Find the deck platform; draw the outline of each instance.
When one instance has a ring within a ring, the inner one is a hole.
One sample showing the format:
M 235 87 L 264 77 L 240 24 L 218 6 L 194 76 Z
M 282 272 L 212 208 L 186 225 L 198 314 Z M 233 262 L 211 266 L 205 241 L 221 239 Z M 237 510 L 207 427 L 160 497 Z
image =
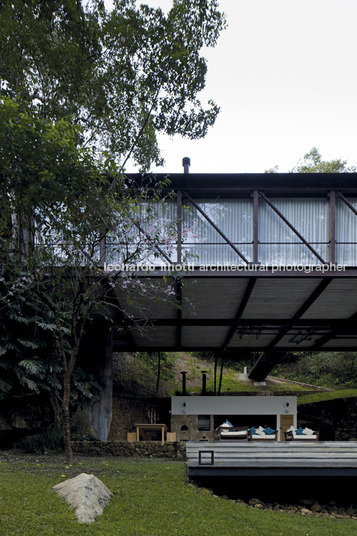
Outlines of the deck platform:
M 273 476 L 286 477 L 357 477 L 357 442 L 274 442 L 274 444 L 261 444 L 253 442 L 224 441 L 220 442 L 196 442 L 190 441 L 186 443 L 187 467 L 188 476 L 193 478 L 206 477 L 269 477 Z

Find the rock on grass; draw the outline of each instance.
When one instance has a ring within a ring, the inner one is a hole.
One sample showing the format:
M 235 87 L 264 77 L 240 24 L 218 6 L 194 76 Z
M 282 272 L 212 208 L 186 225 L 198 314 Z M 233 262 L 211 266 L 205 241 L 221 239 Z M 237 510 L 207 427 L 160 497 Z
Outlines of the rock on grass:
M 109 502 L 113 494 L 98 478 L 91 474 L 82 473 L 77 476 L 55 485 L 53 488 L 67 503 L 75 509 L 75 514 L 79 523 L 85 523 L 89 524 L 95 521 L 95 518 L 103 513 L 103 509 Z

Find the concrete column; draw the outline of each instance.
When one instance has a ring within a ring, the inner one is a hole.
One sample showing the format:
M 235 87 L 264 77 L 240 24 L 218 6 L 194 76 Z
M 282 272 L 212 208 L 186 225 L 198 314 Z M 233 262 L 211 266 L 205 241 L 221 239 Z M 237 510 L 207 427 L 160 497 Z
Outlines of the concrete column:
M 89 373 L 92 374 L 101 387 L 99 397 L 93 402 L 89 401 L 88 406 L 89 416 L 92 432 L 99 441 L 106 441 L 108 438 L 112 417 L 112 399 L 113 381 L 112 366 L 113 362 L 112 343 L 112 337 L 107 322 L 103 319 L 96 319 L 88 326 L 81 350 L 80 366 Z

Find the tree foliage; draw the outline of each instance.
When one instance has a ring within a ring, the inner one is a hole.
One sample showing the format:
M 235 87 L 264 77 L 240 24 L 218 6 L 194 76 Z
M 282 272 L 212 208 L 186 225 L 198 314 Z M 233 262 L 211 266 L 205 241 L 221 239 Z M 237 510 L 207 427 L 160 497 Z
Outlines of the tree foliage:
M 340 173 L 355 172 L 356 170 L 355 166 L 348 166 L 347 161 L 339 159 L 335 159 L 328 161 L 324 161 L 318 149 L 314 147 L 292 168 L 291 172 L 296 173 Z
M 115 0 L 113 11 L 107 11 L 102 0 L 91 0 L 86 6 L 78 0 L 14 0 L 2 3 L 0 10 L 0 39 L 2 43 L 0 70 L 2 95 L 19 99 L 39 111 L 45 119 L 57 120 L 70 115 L 85 130 L 87 142 L 107 148 L 122 164 L 130 156 L 144 169 L 149 169 L 151 162 L 162 163 L 156 137 L 157 133 L 178 134 L 193 139 L 203 137 L 214 122 L 219 109 L 211 100 L 206 108 L 200 101 L 198 95 L 205 85 L 206 62 L 199 52 L 205 46 L 214 46 L 225 23 L 223 15 L 219 12 L 216 0 L 174 0 L 172 8 L 166 16 L 162 10 L 141 5 L 137 8 L 135 0 Z
M 200 53 L 203 46 L 214 46 L 225 21 L 215 0 L 175 0 L 168 14 L 145 5 L 137 7 L 134 0 L 114 0 L 114 10 L 107 12 L 103 0 L 90 0 L 86 5 L 79 0 L 14 0 L 0 3 L 0 37 L 2 44 L 0 60 L 0 239 L 2 265 L 7 279 L 12 272 L 17 291 L 25 279 L 31 303 L 27 304 L 24 292 L 18 292 L 19 320 L 38 310 L 41 317 L 28 324 L 29 334 L 17 343 L 34 352 L 22 353 L 19 348 L 14 350 L 17 357 L 16 367 L 25 372 L 27 388 L 37 390 L 42 373 L 46 378 L 52 360 L 43 364 L 35 353 L 37 343 L 30 340 L 34 329 L 39 337 L 50 326 L 63 379 L 61 389 L 64 438 L 67 461 L 72 459 L 70 432 L 70 402 L 73 385 L 81 390 L 75 371 L 82 338 L 94 313 L 113 321 L 114 316 L 136 322 L 135 297 L 143 293 L 152 300 L 159 290 L 149 281 L 145 287 L 134 278 L 122 277 L 118 272 L 109 277 L 101 271 L 103 238 L 111 242 L 108 255 L 121 263 L 142 261 L 153 256 L 163 230 L 157 229 L 153 238 L 133 225 L 133 221 L 152 218 L 150 203 L 160 199 L 160 186 L 138 184 L 122 174 L 129 157 L 144 170 L 161 161 L 156 133 L 179 134 L 193 139 L 204 136 L 217 117 L 218 107 L 211 101 L 206 108 L 197 96 L 204 86 L 207 66 Z M 2 299 L 5 313 L 12 315 L 11 289 L 6 279 Z M 114 297 L 120 288 L 129 302 L 120 308 Z M 6 330 L 1 337 L 6 340 Z
M 347 161 L 339 159 L 335 159 L 328 161 L 323 160 L 319 150 L 314 146 L 309 152 L 304 155 L 290 171 L 290 173 L 343 173 L 356 172 L 356 167 L 348 165 Z M 276 166 L 266 171 L 266 173 L 278 173 L 280 167 Z
M 93 395 L 86 385 L 86 379 L 76 367 L 83 336 L 90 327 L 91 318 L 94 313 L 113 322 L 113 317 L 123 317 L 135 322 L 138 309 L 137 298 L 144 294 L 153 300 L 158 294 L 157 286 L 149 281 L 144 285 L 134 277 L 115 272 L 109 276 L 102 271 L 101 246 L 105 236 L 111 243 L 108 253 L 120 263 L 143 261 L 146 257 L 154 254 L 155 246 L 160 237 L 159 231 L 150 239 L 133 225 L 133 220 L 150 217 L 151 211 L 142 209 L 153 201 L 164 203 L 165 198 L 161 193 L 159 185 L 153 190 L 150 184 L 138 184 L 125 178 L 115 167 L 113 160 L 108 157 L 99 162 L 88 148 L 83 147 L 81 129 L 69 119 L 49 120 L 19 101 L 3 97 L 0 106 L 0 186 L 2 208 L 0 222 L 1 262 L 4 272 L 1 304 L 7 329 L 12 327 L 12 313 L 17 312 L 17 319 L 29 328 L 29 334 L 23 328 L 16 344 L 7 340 L 7 331 L 1 334 L 7 350 L 11 350 L 1 364 L 14 363 L 12 378 L 17 377 L 21 385 L 31 391 L 38 392 L 46 381 L 48 386 L 61 373 L 62 387 L 52 385 L 52 393 L 61 397 L 64 428 L 64 441 L 68 462 L 72 459 L 70 435 L 70 405 L 74 395 L 79 399 Z M 46 360 L 34 353 L 44 332 L 50 326 L 53 345 Z M 115 292 L 121 289 L 125 295 L 120 306 L 115 299 Z M 4 383 L 4 392 L 9 389 L 9 383 Z M 36 331 L 36 340 L 28 338 Z M 139 318 L 145 323 L 144 314 Z
M 345 388 L 349 387 L 353 388 L 357 388 L 357 353 L 353 352 L 319 352 L 314 354 L 308 353 L 296 353 L 294 358 L 288 359 L 276 367 L 275 373 L 284 377 L 320 386 L 334 388 Z

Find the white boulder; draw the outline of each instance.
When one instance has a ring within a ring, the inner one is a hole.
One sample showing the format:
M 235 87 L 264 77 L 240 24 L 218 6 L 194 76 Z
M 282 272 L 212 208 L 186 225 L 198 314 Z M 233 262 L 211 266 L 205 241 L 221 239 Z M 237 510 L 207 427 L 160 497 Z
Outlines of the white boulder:
M 52 488 L 57 492 L 59 496 L 66 500 L 67 503 L 75 509 L 75 514 L 79 523 L 90 523 L 94 522 L 96 517 L 102 514 L 104 508 L 109 502 L 113 494 L 97 477 L 92 474 L 82 473 L 75 477 L 62 482 Z

